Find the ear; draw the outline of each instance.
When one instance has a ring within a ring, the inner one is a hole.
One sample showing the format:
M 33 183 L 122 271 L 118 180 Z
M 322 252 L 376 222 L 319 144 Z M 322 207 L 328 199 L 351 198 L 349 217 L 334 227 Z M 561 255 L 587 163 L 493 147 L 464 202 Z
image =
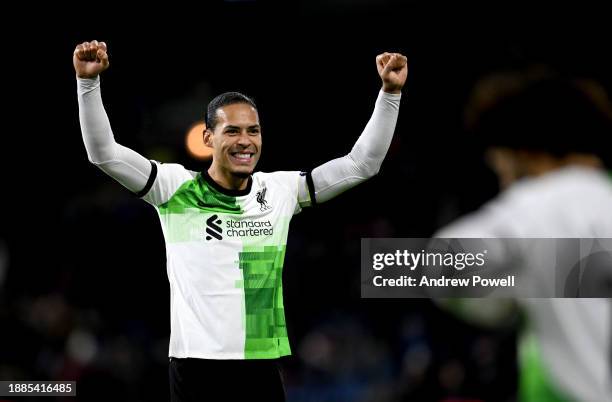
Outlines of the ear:
M 207 128 L 204 131 L 203 135 L 203 139 L 205 146 L 212 148 L 213 148 L 213 144 L 212 140 L 213 132 L 211 129 Z
M 486 152 L 486 160 L 488 165 L 497 174 L 501 189 L 504 189 L 511 185 L 516 180 L 521 177 L 521 170 L 518 162 L 517 151 L 504 147 L 491 147 Z

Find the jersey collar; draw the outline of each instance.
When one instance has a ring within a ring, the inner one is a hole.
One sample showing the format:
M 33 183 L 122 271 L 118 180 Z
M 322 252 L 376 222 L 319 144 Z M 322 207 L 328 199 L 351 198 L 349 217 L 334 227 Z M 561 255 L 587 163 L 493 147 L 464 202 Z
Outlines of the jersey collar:
M 252 184 L 252 176 L 249 176 L 246 188 L 242 190 L 233 190 L 227 189 L 218 184 L 209 174 L 207 170 L 203 170 L 201 173 L 203 179 L 213 188 L 217 191 L 225 195 L 232 196 L 244 196 L 249 194 L 251 190 Z

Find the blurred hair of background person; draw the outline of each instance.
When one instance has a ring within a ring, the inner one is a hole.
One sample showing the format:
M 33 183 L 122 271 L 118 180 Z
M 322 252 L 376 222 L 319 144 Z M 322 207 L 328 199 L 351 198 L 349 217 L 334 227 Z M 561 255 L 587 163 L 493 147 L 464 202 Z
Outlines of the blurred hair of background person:
M 533 66 L 524 70 L 497 73 L 484 78 L 477 83 L 468 102 L 465 115 L 467 129 L 487 145 L 486 160 L 499 179 L 501 193 L 476 211 L 461 218 L 438 231 L 437 237 L 462 238 L 476 237 L 481 238 L 612 238 L 612 181 L 605 169 L 605 150 L 601 147 L 605 137 L 612 135 L 612 109 L 603 88 L 592 80 L 563 76 L 544 66 Z M 610 341 L 612 337 L 612 305 L 608 299 L 551 299 L 517 299 L 515 306 L 525 313 L 519 344 L 519 399 L 524 402 L 571 401 L 612 401 Z M 494 300 L 462 299 L 443 302 L 468 319 L 489 324 L 514 322 L 515 310 L 509 307 L 508 300 Z M 518 257 L 530 260 L 542 258 L 539 250 L 517 250 Z M 496 301 L 499 309 L 489 308 Z

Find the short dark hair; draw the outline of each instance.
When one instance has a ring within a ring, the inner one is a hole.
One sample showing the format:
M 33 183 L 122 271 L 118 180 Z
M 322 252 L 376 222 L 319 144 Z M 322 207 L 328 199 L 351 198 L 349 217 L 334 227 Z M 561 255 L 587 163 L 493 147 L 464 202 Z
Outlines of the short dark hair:
M 217 123 L 217 110 L 222 107 L 233 104 L 242 103 L 250 105 L 257 110 L 256 104 L 253 99 L 239 92 L 225 92 L 215 97 L 208 105 L 205 120 L 206 127 L 213 131 Z
M 542 151 L 558 156 L 563 156 L 571 152 L 586 152 L 602 156 L 602 141 L 612 134 L 612 106 L 602 86 L 593 80 L 562 75 L 545 66 L 537 66 L 526 69 L 493 74 L 479 81 L 472 93 L 471 98 L 467 104 L 465 116 L 467 129 L 477 135 L 477 139 L 484 146 L 498 146 L 535 151 Z

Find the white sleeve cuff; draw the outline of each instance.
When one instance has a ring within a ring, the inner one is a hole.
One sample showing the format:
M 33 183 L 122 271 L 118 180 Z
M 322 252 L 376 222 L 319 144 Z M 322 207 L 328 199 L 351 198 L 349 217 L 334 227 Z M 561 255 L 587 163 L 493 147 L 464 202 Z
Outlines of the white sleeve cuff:
M 100 77 L 99 75 L 94 78 L 81 78 L 77 77 L 78 94 L 81 95 L 88 93 L 94 90 L 100 86 Z

